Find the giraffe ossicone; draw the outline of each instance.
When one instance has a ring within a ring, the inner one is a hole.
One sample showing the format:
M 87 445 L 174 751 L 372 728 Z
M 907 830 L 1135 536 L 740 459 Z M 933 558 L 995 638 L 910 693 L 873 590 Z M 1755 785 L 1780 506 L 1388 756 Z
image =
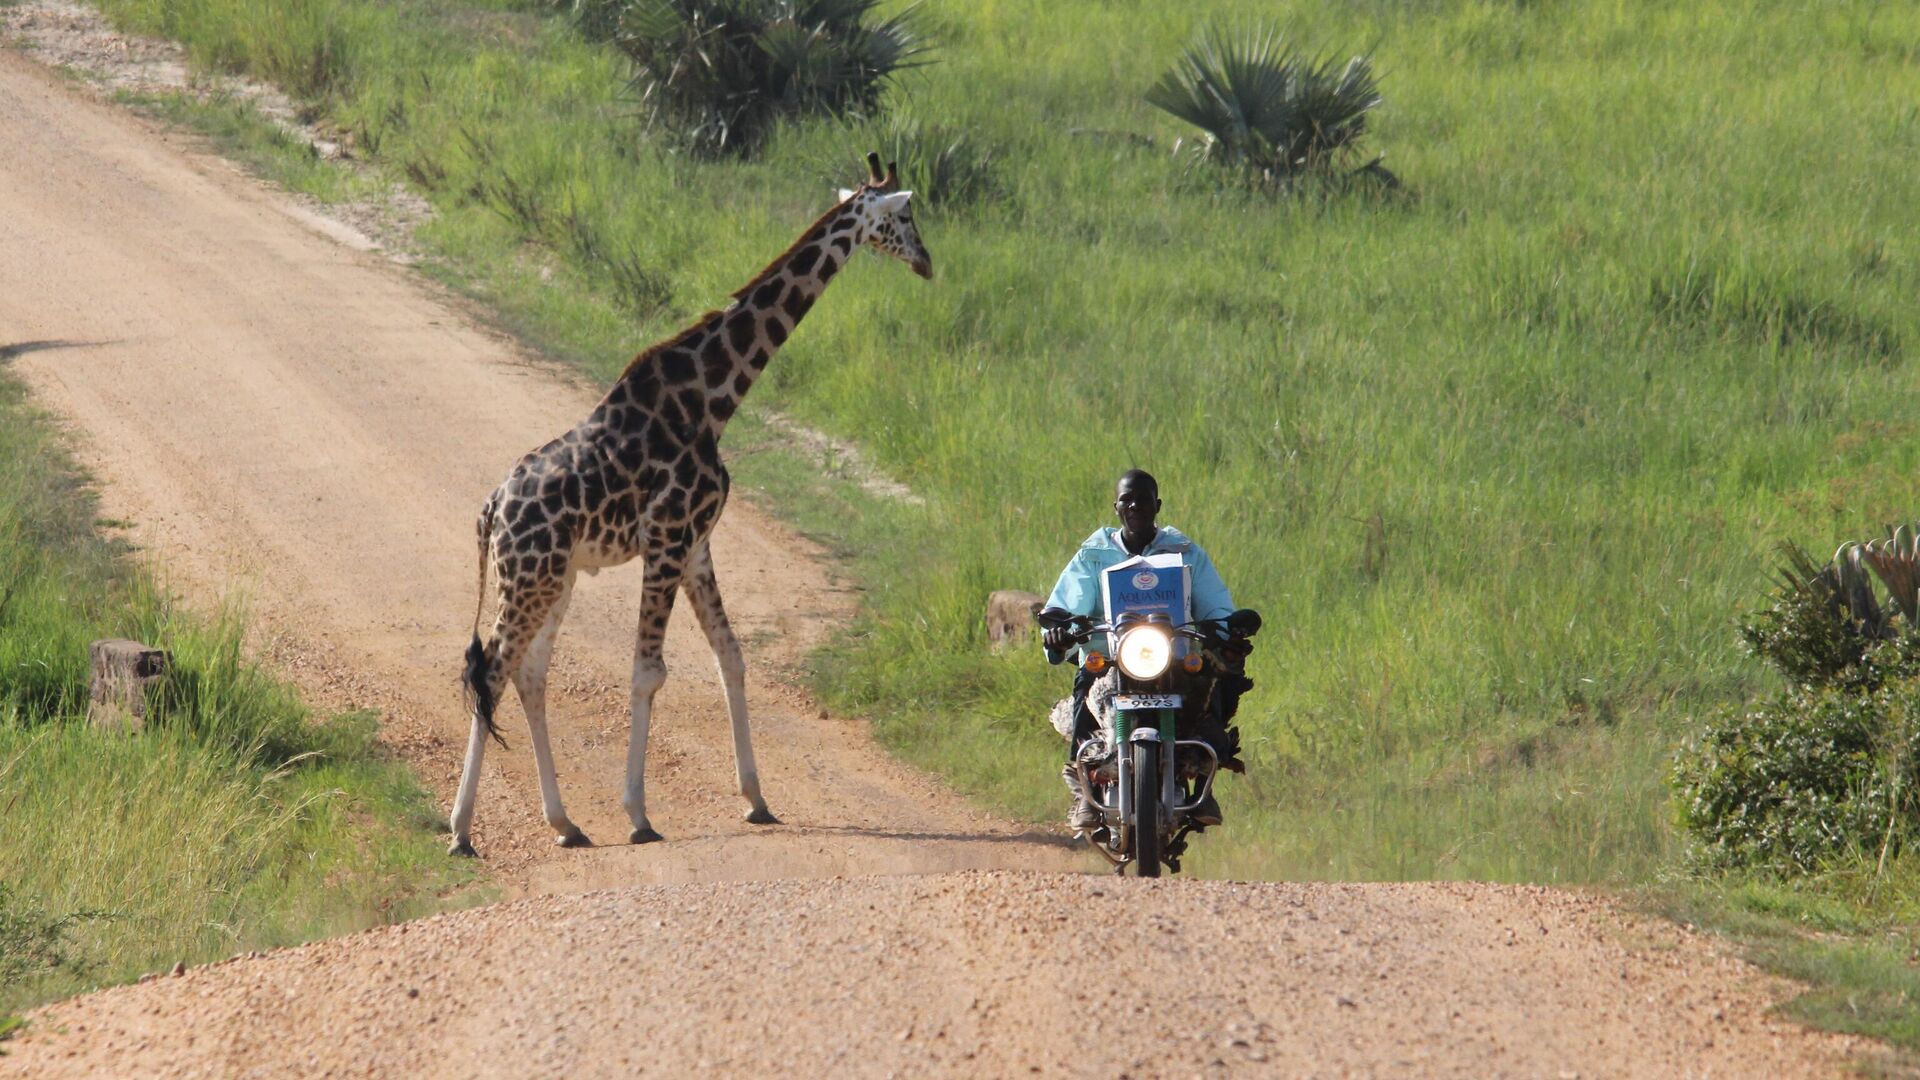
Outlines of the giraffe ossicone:
M 660 839 L 646 815 L 644 774 L 653 697 L 666 678 L 661 642 L 677 595 L 684 591 L 717 659 L 731 721 L 738 786 L 751 823 L 776 823 L 762 795 L 749 732 L 744 656 L 723 609 L 708 543 L 726 502 L 730 482 L 718 451 L 720 437 L 753 383 L 855 250 L 864 246 L 901 259 L 923 278 L 931 278 L 931 263 L 910 213 L 911 192 L 899 191 L 895 168 L 868 154 L 868 179 L 811 225 L 797 241 L 736 293 L 727 308 L 707 312 L 682 331 L 640 353 L 585 421 L 519 460 L 485 502 L 478 519 L 479 597 L 463 680 L 472 728 L 451 817 L 452 853 L 474 855 L 470 832 L 487 738 L 503 742 L 494 714 L 508 682 L 523 703 L 536 762 L 545 819 L 563 847 L 590 843 L 566 815 L 560 796 L 546 724 L 545 696 L 551 651 L 578 575 L 639 559 L 645 574 L 632 673 L 630 737 L 624 798 L 635 844 Z M 484 639 L 480 623 L 491 594 L 498 611 Z

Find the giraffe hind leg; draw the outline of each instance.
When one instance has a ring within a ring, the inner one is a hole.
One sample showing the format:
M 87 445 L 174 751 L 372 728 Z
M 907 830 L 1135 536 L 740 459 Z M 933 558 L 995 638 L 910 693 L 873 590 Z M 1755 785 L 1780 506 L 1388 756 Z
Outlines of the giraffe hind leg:
M 528 722 L 541 793 L 544 819 L 556 834 L 556 843 L 563 847 L 591 846 L 591 841 L 566 815 L 559 791 L 547 726 L 546 705 L 547 674 L 556 637 L 570 599 L 572 581 L 568 580 L 525 649 L 513 677 Z
M 545 706 L 546 675 L 555 636 L 570 596 L 572 582 L 570 577 L 556 588 L 503 590 L 502 605 L 487 644 L 470 646 L 465 680 L 472 711 L 472 725 L 462 775 L 450 820 L 452 835 L 449 852 L 456 855 L 474 855 L 470 830 L 476 802 L 482 763 L 488 738 L 502 741 L 493 715 L 509 680 L 519 693 L 528 722 L 535 755 L 545 818 L 562 846 L 581 846 L 591 842 L 566 816 L 560 797 L 547 734 Z
M 716 659 L 723 684 L 731 722 L 739 794 L 749 803 L 745 817 L 748 822 L 758 824 L 777 824 L 778 820 L 768 808 L 762 794 L 751 739 L 745 689 L 746 666 L 742 649 L 726 615 L 714 573 L 708 546 L 704 543 L 692 554 L 683 585 Z
M 470 832 L 486 745 L 489 736 L 503 745 L 494 717 L 500 694 L 507 681 L 498 660 L 498 638 L 483 646 L 476 634 L 467 653 L 467 664 L 463 679 L 471 716 L 471 729 L 460 782 L 450 817 L 451 840 L 449 854 L 476 858 Z
M 478 579 L 474 634 L 466 656 L 463 684 L 472 722 L 468 748 L 449 824 L 452 835 L 449 852 L 452 856 L 477 857 L 471 842 L 470 830 L 486 738 L 490 735 L 505 746 L 495 722 L 496 705 L 504 680 L 499 678 L 493 660 L 497 653 L 497 640 L 484 645 L 478 635 L 479 621 L 485 606 L 494 517 L 498 507 L 499 494 L 497 490 L 486 502 L 476 523 L 478 546 Z

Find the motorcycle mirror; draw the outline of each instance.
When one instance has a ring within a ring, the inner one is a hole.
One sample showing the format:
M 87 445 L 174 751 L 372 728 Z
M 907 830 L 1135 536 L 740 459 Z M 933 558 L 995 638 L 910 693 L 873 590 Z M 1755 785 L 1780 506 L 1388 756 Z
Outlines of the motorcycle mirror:
M 1261 628 L 1262 619 L 1258 612 L 1251 609 L 1240 609 L 1227 616 L 1226 623 L 1230 630 L 1241 636 L 1252 636 Z

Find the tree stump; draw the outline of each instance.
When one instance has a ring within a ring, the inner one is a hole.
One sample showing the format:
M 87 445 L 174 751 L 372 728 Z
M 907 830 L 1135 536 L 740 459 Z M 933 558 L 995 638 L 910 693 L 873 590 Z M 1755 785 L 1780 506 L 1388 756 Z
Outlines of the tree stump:
M 1005 648 L 1028 636 L 1035 625 L 1034 617 L 1043 603 L 1043 598 L 1035 593 L 1017 590 L 998 590 L 989 595 L 985 618 L 988 641 L 996 648 Z
M 163 680 L 170 665 L 170 655 L 162 650 L 153 649 L 139 642 L 122 639 L 94 641 L 89 648 L 91 663 L 91 697 L 88 714 L 89 724 L 97 730 L 113 732 L 136 732 L 144 726 L 148 709 L 148 690 Z

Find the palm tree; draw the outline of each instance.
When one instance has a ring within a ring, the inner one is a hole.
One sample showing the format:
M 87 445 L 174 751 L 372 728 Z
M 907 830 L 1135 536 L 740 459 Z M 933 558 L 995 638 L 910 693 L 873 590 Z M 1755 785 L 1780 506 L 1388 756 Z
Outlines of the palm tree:
M 1180 61 L 1145 93 L 1147 102 L 1202 129 L 1205 134 L 1197 149 L 1201 157 L 1241 170 L 1256 180 L 1279 185 L 1304 172 L 1330 170 L 1352 151 L 1366 131 L 1367 114 L 1382 103 L 1369 56 L 1356 56 L 1342 64 L 1327 55 L 1307 56 L 1274 29 L 1255 29 L 1235 38 L 1215 27 L 1185 51 Z M 1374 160 L 1361 168 L 1389 176 Z
M 870 18 L 881 0 L 626 0 L 615 21 L 614 42 L 634 61 L 634 83 L 657 120 L 664 120 L 696 151 L 714 155 L 750 151 L 781 116 L 815 113 L 839 116 L 872 112 L 887 81 L 902 70 L 919 65 L 928 47 L 918 29 L 917 4 L 881 20 Z M 583 24 L 594 22 L 582 8 Z

